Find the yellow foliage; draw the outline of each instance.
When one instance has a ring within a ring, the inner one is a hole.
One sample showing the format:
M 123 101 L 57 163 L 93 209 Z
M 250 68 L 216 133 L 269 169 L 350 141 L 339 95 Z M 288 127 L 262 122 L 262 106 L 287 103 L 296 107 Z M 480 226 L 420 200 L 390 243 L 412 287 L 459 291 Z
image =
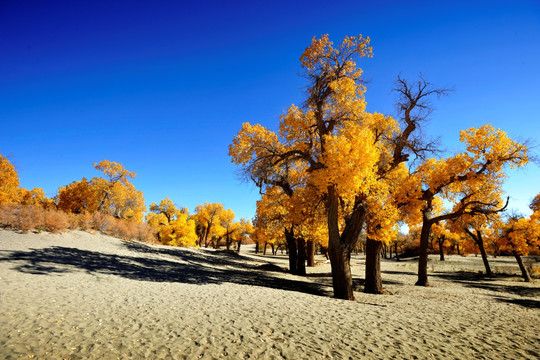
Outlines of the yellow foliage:
M 19 178 L 14 166 L 9 162 L 9 160 L 0 154 L 0 204 L 5 203 L 14 203 L 19 201 L 19 195 L 18 191 L 19 183 Z
M 60 210 L 77 214 L 87 212 L 92 213 L 99 212 L 113 216 L 116 218 L 129 220 L 138 223 L 142 222 L 143 215 L 146 210 L 142 191 L 138 191 L 128 179 L 135 177 L 135 173 L 125 170 L 121 164 L 104 160 L 98 164 L 94 164 L 95 168 L 104 172 L 108 179 L 98 178 L 93 178 L 90 182 L 84 178 L 80 181 L 74 182 L 64 187 L 60 187 L 56 200 Z
M 146 217 L 146 222 L 154 228 L 157 229 L 156 234 L 161 243 L 174 246 L 195 246 L 197 241 L 196 226 L 195 221 L 189 218 L 189 214 L 186 208 L 178 210 L 170 199 L 166 198 L 159 203 L 161 204 L 151 203 L 150 210 Z

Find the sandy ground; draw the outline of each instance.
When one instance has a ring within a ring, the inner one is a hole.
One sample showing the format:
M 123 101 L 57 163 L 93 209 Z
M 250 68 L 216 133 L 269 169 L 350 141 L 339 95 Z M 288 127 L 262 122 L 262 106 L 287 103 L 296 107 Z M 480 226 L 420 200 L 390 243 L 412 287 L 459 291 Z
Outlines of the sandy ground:
M 21 234 L 0 229 L 0 358 L 73 359 L 212 359 L 216 358 L 359 359 L 503 359 L 540 358 L 540 282 L 524 283 L 516 276 L 498 277 L 492 281 L 477 275 L 482 266 L 481 258 L 451 256 L 443 264 L 433 258 L 429 263 L 431 288 L 414 287 L 416 261 L 382 261 L 384 287 L 390 295 L 369 295 L 358 291 L 355 302 L 331 299 L 331 280 L 329 263 L 309 268 L 307 278 L 264 269 L 269 262 L 286 268 L 286 257 L 254 255 L 248 246 L 241 256 L 208 250 L 183 249 L 126 242 L 106 236 L 77 232 L 61 234 Z M 352 269 L 360 291 L 364 268 L 363 256 L 353 256 Z M 496 270 L 515 270 L 513 258 L 489 258 Z

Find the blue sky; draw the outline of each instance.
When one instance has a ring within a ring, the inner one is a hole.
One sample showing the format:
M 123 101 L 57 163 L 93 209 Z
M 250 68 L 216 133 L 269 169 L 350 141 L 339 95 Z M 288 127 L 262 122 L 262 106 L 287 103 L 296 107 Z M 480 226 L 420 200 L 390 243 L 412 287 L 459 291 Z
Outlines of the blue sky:
M 84 177 L 99 176 L 91 164 L 106 159 L 122 163 L 128 170 L 136 172 L 135 186 L 144 192 L 147 205 L 167 197 L 193 211 L 196 205 L 206 202 L 221 202 L 240 217 L 253 218 L 258 192 L 251 184 L 241 183 L 226 151 L 243 122 L 259 123 L 272 128 L 291 103 L 301 104 L 306 84 L 300 74 L 299 57 L 314 35 L 328 34 L 337 43 L 346 35 L 362 35 L 371 37 L 374 57 L 361 62 L 367 83 L 368 110 L 394 115 L 395 96 L 391 91 L 397 74 L 414 80 L 420 72 L 433 84 L 456 89 L 450 96 L 437 100 L 426 135 L 440 136 L 449 153 L 459 150 L 459 130 L 488 123 L 507 131 L 514 139 L 540 139 L 540 40 L 540 3 L 536 1 L 370 1 L 202 1 L 189 3 L 166 1 L 26 1 L 4 0 L 0 2 L 0 152 L 16 165 L 23 188 L 41 187 L 52 197 L 59 187 Z M 534 164 L 523 170 L 511 171 L 505 187 L 511 198 L 510 207 L 527 214 L 527 205 L 539 189 L 540 169 Z

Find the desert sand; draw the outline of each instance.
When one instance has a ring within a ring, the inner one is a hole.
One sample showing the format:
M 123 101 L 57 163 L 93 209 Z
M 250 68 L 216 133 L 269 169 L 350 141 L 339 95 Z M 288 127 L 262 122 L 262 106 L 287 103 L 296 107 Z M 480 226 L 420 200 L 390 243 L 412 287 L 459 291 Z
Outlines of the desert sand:
M 352 269 L 358 289 L 355 302 L 331 298 L 330 265 L 318 256 L 319 266 L 307 269 L 309 276 L 301 277 L 274 270 L 287 265 L 286 255 L 255 255 L 248 245 L 240 255 L 206 249 L 189 249 L 155 246 L 77 231 L 62 234 L 36 233 L 23 234 L 0 229 L 0 358 L 7 359 L 189 359 L 242 358 L 265 359 L 503 359 L 540 358 L 540 282 L 526 283 L 520 280 L 512 258 L 489 258 L 496 271 L 515 271 L 516 275 L 486 279 L 477 274 L 483 268 L 480 257 L 451 256 L 443 263 L 432 257 L 429 264 L 431 288 L 414 287 L 417 262 L 383 260 L 382 267 L 386 295 L 369 295 L 361 292 L 364 267 L 363 255 L 352 256 Z

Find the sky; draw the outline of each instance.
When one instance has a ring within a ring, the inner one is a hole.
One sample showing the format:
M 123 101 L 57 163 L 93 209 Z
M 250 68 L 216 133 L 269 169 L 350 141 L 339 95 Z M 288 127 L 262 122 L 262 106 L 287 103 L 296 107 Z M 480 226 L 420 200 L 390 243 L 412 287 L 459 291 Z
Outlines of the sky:
M 433 101 L 434 110 L 424 133 L 432 137 L 439 136 L 448 156 L 461 150 L 458 131 L 488 123 L 507 132 L 514 140 L 538 142 L 540 138 L 540 1 L 520 1 L 222 1 L 30 1 L 0 0 L 0 152 L 15 165 L 23 188 L 42 187 L 51 198 L 62 185 L 101 174 L 91 165 L 104 159 L 119 162 L 138 175 L 132 183 L 143 192 L 147 206 L 167 197 L 193 212 L 197 204 L 218 202 L 233 210 L 238 217 L 253 218 L 259 194 L 257 188 L 241 179 L 228 154 L 228 146 L 244 122 L 258 123 L 276 130 L 280 116 L 292 104 L 302 104 L 307 83 L 301 76 L 299 57 L 315 35 L 327 34 L 338 44 L 347 34 L 370 36 L 374 57 L 359 62 L 367 82 L 367 110 L 396 116 L 393 88 L 397 74 L 412 81 L 420 75 L 437 86 L 455 89 L 449 96 Z M 511 171 L 504 187 L 510 197 L 510 208 L 528 215 L 528 204 L 540 190 L 540 168 L 533 163 L 524 169 Z

